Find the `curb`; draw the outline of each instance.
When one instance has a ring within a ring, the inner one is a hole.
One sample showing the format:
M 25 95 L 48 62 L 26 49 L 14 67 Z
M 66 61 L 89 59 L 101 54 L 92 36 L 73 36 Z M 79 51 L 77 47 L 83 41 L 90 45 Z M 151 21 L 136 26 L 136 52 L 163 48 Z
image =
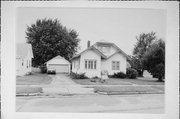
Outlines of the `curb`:
M 39 92 L 37 93 L 26 93 L 16 94 L 16 96 L 36 96 L 42 94 Z
M 104 95 L 123 95 L 136 94 L 164 94 L 164 92 L 106 92 L 100 91 L 96 91 L 96 93 Z

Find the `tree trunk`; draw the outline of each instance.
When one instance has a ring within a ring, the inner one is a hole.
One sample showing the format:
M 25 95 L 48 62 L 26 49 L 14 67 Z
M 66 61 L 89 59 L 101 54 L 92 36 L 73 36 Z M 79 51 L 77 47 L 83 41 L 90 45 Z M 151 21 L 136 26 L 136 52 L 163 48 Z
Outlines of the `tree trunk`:
M 143 77 L 143 74 L 144 70 L 139 70 L 138 72 L 138 76 L 141 77 Z

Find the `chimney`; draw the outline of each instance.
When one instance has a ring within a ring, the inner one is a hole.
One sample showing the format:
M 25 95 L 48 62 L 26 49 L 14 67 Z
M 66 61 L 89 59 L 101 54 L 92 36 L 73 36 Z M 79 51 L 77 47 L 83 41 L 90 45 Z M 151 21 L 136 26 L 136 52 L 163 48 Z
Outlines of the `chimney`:
M 88 41 L 87 44 L 87 48 L 91 47 L 90 46 L 90 41 Z

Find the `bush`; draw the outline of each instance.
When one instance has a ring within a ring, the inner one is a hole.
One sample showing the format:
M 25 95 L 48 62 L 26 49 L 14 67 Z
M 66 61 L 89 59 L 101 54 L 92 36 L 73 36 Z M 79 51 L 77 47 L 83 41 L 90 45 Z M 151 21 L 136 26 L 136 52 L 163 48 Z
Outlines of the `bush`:
M 99 77 L 97 76 L 95 76 L 90 79 L 99 79 Z
M 91 78 L 90 79 L 91 82 L 96 82 L 100 80 L 101 79 L 97 76 L 95 76 Z
M 84 73 L 79 74 L 71 72 L 70 75 L 71 78 L 74 79 L 88 79 L 88 77 L 84 75 L 86 74 Z
M 137 70 L 136 70 L 132 68 L 127 68 L 126 74 L 128 78 L 133 79 L 137 79 L 135 78 L 139 75 L 138 74 Z
M 46 65 L 41 65 L 40 67 L 41 73 L 47 73 L 47 69 Z
M 121 79 L 126 78 L 126 74 L 122 72 L 117 72 L 119 73 L 114 73 L 114 74 L 109 76 L 109 77 L 114 78 L 123 78 Z

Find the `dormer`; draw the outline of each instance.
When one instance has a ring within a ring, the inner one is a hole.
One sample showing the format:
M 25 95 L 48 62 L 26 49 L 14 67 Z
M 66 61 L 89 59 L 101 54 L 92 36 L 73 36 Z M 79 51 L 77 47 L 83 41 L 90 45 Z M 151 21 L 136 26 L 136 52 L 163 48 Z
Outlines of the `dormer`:
M 109 56 L 116 52 L 118 50 L 112 45 L 114 44 L 104 41 L 98 41 L 100 42 L 96 42 L 93 46 L 103 53 L 105 55 L 108 57 Z

